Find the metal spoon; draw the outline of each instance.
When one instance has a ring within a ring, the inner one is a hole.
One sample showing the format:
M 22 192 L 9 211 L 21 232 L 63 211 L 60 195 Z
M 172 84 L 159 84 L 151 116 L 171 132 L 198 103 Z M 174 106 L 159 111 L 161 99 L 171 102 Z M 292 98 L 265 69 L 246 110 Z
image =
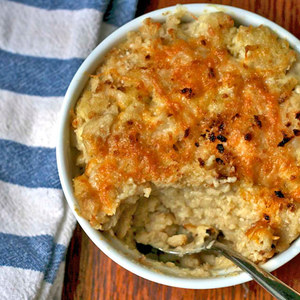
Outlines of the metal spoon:
M 273 296 L 279 300 L 300 300 L 300 294 L 296 291 L 289 287 L 284 283 L 270 273 L 264 270 L 257 265 L 252 262 L 227 246 L 224 243 L 217 241 L 217 237 L 218 236 L 214 235 L 210 237 L 201 245 L 196 246 L 196 248 L 188 247 L 180 247 L 179 250 L 175 249 L 170 249 L 156 248 L 163 252 L 174 255 L 181 256 L 188 254 L 193 254 L 198 253 L 202 251 L 215 251 L 218 253 L 223 255 L 249 274 L 254 280 L 264 288 Z

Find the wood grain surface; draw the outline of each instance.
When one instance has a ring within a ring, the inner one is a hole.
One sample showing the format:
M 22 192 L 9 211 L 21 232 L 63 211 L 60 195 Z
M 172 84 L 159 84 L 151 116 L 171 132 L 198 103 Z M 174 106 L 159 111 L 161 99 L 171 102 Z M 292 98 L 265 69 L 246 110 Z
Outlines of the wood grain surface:
M 274 299 L 258 285 L 252 282 L 227 288 L 203 290 L 194 290 L 174 288 L 157 284 L 141 278 L 127 271 L 115 263 L 103 254 L 89 239 L 78 225 L 75 231 L 69 247 L 66 259 L 66 270 L 63 290 L 62 299 L 90 299 L 109 300 L 113 299 L 120 300 L 132 299 L 143 300 L 188 300 L 192 299 L 203 300 L 267 300 Z M 137 16 L 156 9 L 174 5 L 178 3 L 210 3 L 230 5 L 252 11 L 269 19 L 275 22 L 288 30 L 300 39 L 300 0 L 251 0 L 187 1 L 165 0 L 140 0 L 138 5 Z M 273 274 L 295 289 L 300 291 L 300 255 L 299 255 L 284 266 L 273 272 Z

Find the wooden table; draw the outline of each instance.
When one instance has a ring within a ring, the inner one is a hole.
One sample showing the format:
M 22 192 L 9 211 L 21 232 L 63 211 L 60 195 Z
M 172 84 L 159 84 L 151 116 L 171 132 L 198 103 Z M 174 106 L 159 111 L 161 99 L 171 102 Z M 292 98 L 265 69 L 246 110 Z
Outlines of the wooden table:
M 66 270 L 63 291 L 63 299 L 90 299 L 109 300 L 113 299 L 122 300 L 130 299 L 143 300 L 167 300 L 174 299 L 225 300 L 229 299 L 233 300 L 268 300 L 273 298 L 259 286 L 253 282 L 228 288 L 204 290 L 193 290 L 173 288 L 154 283 L 138 277 L 119 266 L 103 254 L 89 239 L 79 226 L 77 226 L 72 239 L 68 252 L 66 260 Z M 300 38 L 300 0 L 255 0 L 191 1 L 161 0 L 140 0 L 137 13 L 139 15 L 156 9 L 181 3 L 204 2 L 231 5 L 255 12 L 273 21 L 287 29 L 297 37 Z M 296 290 L 300 291 L 300 255 L 284 266 L 275 271 L 274 275 L 281 279 Z

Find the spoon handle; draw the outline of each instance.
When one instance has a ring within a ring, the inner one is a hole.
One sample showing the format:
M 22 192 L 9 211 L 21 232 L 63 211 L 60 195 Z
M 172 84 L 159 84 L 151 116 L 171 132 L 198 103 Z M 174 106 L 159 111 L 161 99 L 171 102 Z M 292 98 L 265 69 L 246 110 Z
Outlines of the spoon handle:
M 254 280 L 269 292 L 276 298 L 279 300 L 300 300 L 300 294 L 291 288 L 268 272 L 264 270 L 249 260 L 220 242 L 216 241 L 210 248 L 210 250 L 214 250 L 220 253 L 233 262 L 243 270 L 247 272 Z

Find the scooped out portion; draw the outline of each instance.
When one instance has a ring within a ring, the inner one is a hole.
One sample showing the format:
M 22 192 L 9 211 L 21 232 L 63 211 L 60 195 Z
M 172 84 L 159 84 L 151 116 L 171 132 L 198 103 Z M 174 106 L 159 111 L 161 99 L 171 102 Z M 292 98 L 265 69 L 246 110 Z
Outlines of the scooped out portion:
M 79 213 L 90 222 L 93 227 L 117 237 L 132 249 L 136 249 L 145 256 L 178 269 L 178 274 L 184 276 L 216 276 L 216 271 L 232 266 L 227 259 L 204 253 L 184 256 L 180 258 L 165 254 L 156 249 L 185 247 L 189 243 L 201 243 L 217 230 L 222 233 L 226 242 L 234 249 L 255 262 L 264 262 L 277 253 L 285 250 L 300 235 L 300 137 L 300 64 L 296 54 L 285 40 L 278 38 L 268 27 L 235 27 L 233 19 L 223 12 L 204 14 L 197 17 L 180 7 L 174 14 L 168 14 L 163 24 L 146 18 L 138 31 L 128 33 L 126 40 L 111 50 L 89 81 L 78 101 L 72 116 L 72 123 L 77 151 L 77 164 L 82 170 L 82 174 L 74 178 L 74 193 L 79 205 Z

